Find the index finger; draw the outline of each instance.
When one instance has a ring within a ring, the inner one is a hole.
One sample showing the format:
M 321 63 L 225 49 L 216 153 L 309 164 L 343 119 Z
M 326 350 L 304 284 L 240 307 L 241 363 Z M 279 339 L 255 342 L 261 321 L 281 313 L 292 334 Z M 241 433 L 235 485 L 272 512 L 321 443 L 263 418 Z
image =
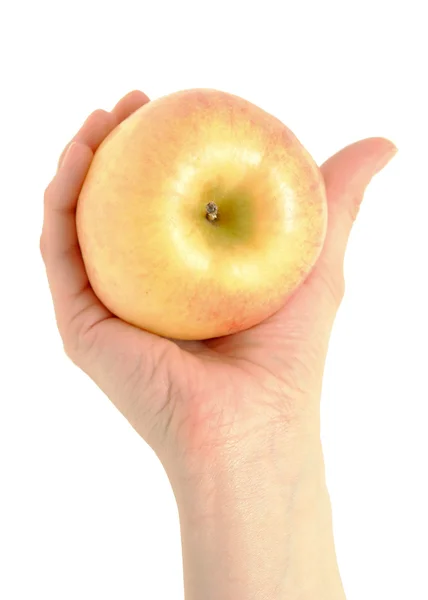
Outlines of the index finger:
M 58 163 L 59 168 L 70 145 L 74 142 L 83 142 L 95 151 L 99 142 L 98 128 L 94 128 L 94 122 L 99 126 L 100 122 L 105 121 L 108 125 L 113 117 L 116 126 L 136 110 L 150 101 L 147 95 L 138 90 L 133 90 L 127 94 L 118 101 L 110 113 L 101 109 L 95 110 L 85 121 L 80 129 L 65 147 L 60 156 Z
M 58 169 L 59 169 L 67 151 L 73 142 L 83 143 L 89 147 L 94 153 L 102 140 L 117 124 L 116 117 L 110 113 L 102 109 L 97 109 L 91 113 L 77 133 L 73 137 L 63 150 L 58 161 Z

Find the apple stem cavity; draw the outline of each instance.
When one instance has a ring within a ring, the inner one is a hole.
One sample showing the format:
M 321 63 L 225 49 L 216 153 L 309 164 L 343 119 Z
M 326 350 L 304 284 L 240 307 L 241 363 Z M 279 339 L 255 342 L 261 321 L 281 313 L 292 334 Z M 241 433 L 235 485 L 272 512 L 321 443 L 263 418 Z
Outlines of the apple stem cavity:
M 213 202 L 210 201 L 206 206 L 206 218 L 211 222 L 216 221 L 218 218 L 218 209 L 217 205 Z

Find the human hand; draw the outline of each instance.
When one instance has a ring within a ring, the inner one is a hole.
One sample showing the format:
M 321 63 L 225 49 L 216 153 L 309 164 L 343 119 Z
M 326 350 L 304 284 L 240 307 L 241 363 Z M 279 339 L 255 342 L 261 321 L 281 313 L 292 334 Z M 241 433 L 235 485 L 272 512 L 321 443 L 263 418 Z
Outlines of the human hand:
M 312 273 L 280 311 L 256 327 L 231 336 L 199 342 L 180 342 L 161 338 L 127 324 L 112 315 L 98 300 L 91 289 L 79 249 L 75 223 L 75 210 L 79 192 L 95 151 L 104 138 L 123 120 L 149 100 L 143 93 L 136 91 L 125 96 L 111 112 L 98 110 L 92 114 L 61 155 L 58 171 L 45 193 L 45 212 L 41 246 L 54 304 L 58 326 L 67 353 L 74 362 L 88 373 L 144 438 L 161 454 L 162 445 L 174 447 L 173 453 L 218 443 L 248 418 L 283 420 L 288 423 L 301 419 L 310 399 L 318 400 L 330 331 L 344 292 L 343 261 L 348 237 L 365 189 L 371 178 L 396 152 L 390 141 L 379 138 L 364 140 L 346 148 L 322 165 L 329 205 L 329 224 L 324 249 Z M 264 404 L 267 394 L 270 399 L 269 406 Z
M 327 235 L 321 255 L 310 275 L 279 312 L 257 326 L 231 336 L 199 342 L 184 342 L 162 338 L 134 327 L 118 319 L 103 306 L 90 287 L 78 243 L 75 221 L 75 209 L 79 193 L 95 151 L 107 134 L 149 98 L 137 91 L 126 95 L 111 112 L 94 111 L 61 156 L 58 171 L 45 193 L 45 209 L 41 248 L 53 299 L 58 327 L 68 356 L 93 379 L 159 456 L 169 476 L 178 500 L 185 486 L 182 482 L 208 472 L 232 471 L 236 464 L 243 473 L 262 456 L 268 461 L 281 464 L 281 477 L 290 482 L 299 480 L 303 471 L 319 467 L 322 462 L 319 440 L 319 403 L 324 365 L 331 329 L 344 292 L 343 262 L 348 238 L 365 190 L 373 175 L 381 169 L 396 152 L 395 145 L 382 138 L 366 139 L 345 148 L 328 160 L 321 168 L 327 191 L 329 221 Z

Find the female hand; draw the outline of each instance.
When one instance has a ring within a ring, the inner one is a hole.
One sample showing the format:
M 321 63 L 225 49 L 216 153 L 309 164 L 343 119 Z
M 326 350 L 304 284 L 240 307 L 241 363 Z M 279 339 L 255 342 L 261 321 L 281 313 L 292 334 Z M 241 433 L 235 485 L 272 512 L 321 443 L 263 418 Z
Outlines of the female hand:
M 275 590 L 287 593 L 306 579 L 301 560 L 316 554 L 320 569 L 318 581 L 327 570 L 335 581 L 324 597 L 342 598 L 329 522 L 328 497 L 324 489 L 322 455 L 319 437 L 319 404 L 324 364 L 332 325 L 344 292 L 343 261 L 350 232 L 368 182 L 396 153 L 395 145 L 382 138 L 371 138 L 350 145 L 329 159 L 321 168 L 327 191 L 329 214 L 328 232 L 323 250 L 311 274 L 280 311 L 256 327 L 231 336 L 199 342 L 182 342 L 159 337 L 120 321 L 103 306 L 90 287 L 78 243 L 74 216 L 78 195 L 96 149 L 109 132 L 149 99 L 137 90 L 125 96 L 111 112 L 94 111 L 61 155 L 58 171 L 45 191 L 45 210 L 41 246 L 60 333 L 68 356 L 94 380 L 143 438 L 151 445 L 166 469 L 178 501 L 182 521 L 184 561 L 199 567 L 185 570 L 188 597 L 218 598 L 207 591 L 211 585 L 199 579 L 213 577 L 219 587 L 226 571 L 234 570 L 232 557 L 220 559 L 214 548 L 227 548 L 227 534 L 215 542 L 211 531 L 205 556 L 193 535 L 195 521 L 199 526 L 218 502 L 213 498 L 221 487 L 221 505 L 228 502 L 236 507 L 233 520 L 224 513 L 215 526 L 235 533 L 246 550 L 236 566 L 240 583 L 227 583 L 217 597 L 239 599 L 242 584 L 246 591 L 242 598 L 282 598 Z M 298 542 L 292 560 L 283 553 L 274 560 L 270 553 L 277 535 L 292 534 Z M 305 519 L 290 519 L 291 505 L 295 506 L 297 490 L 302 490 L 299 502 L 310 506 L 315 494 L 320 500 L 316 519 L 304 511 Z M 239 495 L 246 495 L 246 518 L 234 502 Z M 207 553 L 216 559 L 215 574 L 207 575 Z M 269 576 L 259 574 L 263 557 L 270 561 Z M 258 535 L 257 552 L 245 540 L 246 536 Z M 288 559 L 294 565 L 286 578 L 280 568 Z M 257 534 L 245 530 L 249 512 Z M 253 573 L 241 578 L 244 563 Z M 259 498 L 252 504 L 247 498 Z

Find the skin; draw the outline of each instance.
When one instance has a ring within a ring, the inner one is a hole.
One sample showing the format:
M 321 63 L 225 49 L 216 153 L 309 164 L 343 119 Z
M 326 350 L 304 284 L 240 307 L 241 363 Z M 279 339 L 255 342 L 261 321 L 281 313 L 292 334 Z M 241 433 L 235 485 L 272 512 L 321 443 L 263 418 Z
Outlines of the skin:
M 323 250 L 311 274 L 277 313 L 252 329 L 230 336 L 204 342 L 179 342 L 147 333 L 114 317 L 95 295 L 89 284 L 77 239 L 75 215 L 77 198 L 97 147 L 113 128 L 149 99 L 137 90 L 121 99 L 111 112 L 99 110 L 92 114 L 61 155 L 58 171 L 45 193 L 45 210 L 41 246 L 59 328 L 68 357 L 91 377 L 156 452 L 170 480 L 177 502 L 181 526 L 186 600 L 341 600 L 345 597 L 337 565 L 332 530 L 330 502 L 326 486 L 320 435 L 320 398 L 323 372 L 330 332 L 344 293 L 343 261 L 348 238 L 366 188 L 373 176 L 395 155 L 396 147 L 384 138 L 364 139 L 341 150 L 321 166 L 328 199 L 328 229 Z
M 98 298 L 116 315 L 129 323 L 165 337 L 180 339 L 201 340 L 232 334 L 260 323 L 282 307 L 286 299 L 305 277 L 319 256 L 326 230 L 327 206 L 323 180 L 317 165 L 290 130 L 276 118 L 242 98 L 216 90 L 196 89 L 177 92 L 148 103 L 129 117 L 106 138 L 96 152 L 79 197 L 76 218 L 79 243 L 89 280 Z M 206 205 L 214 202 L 217 218 L 215 224 L 206 218 Z

